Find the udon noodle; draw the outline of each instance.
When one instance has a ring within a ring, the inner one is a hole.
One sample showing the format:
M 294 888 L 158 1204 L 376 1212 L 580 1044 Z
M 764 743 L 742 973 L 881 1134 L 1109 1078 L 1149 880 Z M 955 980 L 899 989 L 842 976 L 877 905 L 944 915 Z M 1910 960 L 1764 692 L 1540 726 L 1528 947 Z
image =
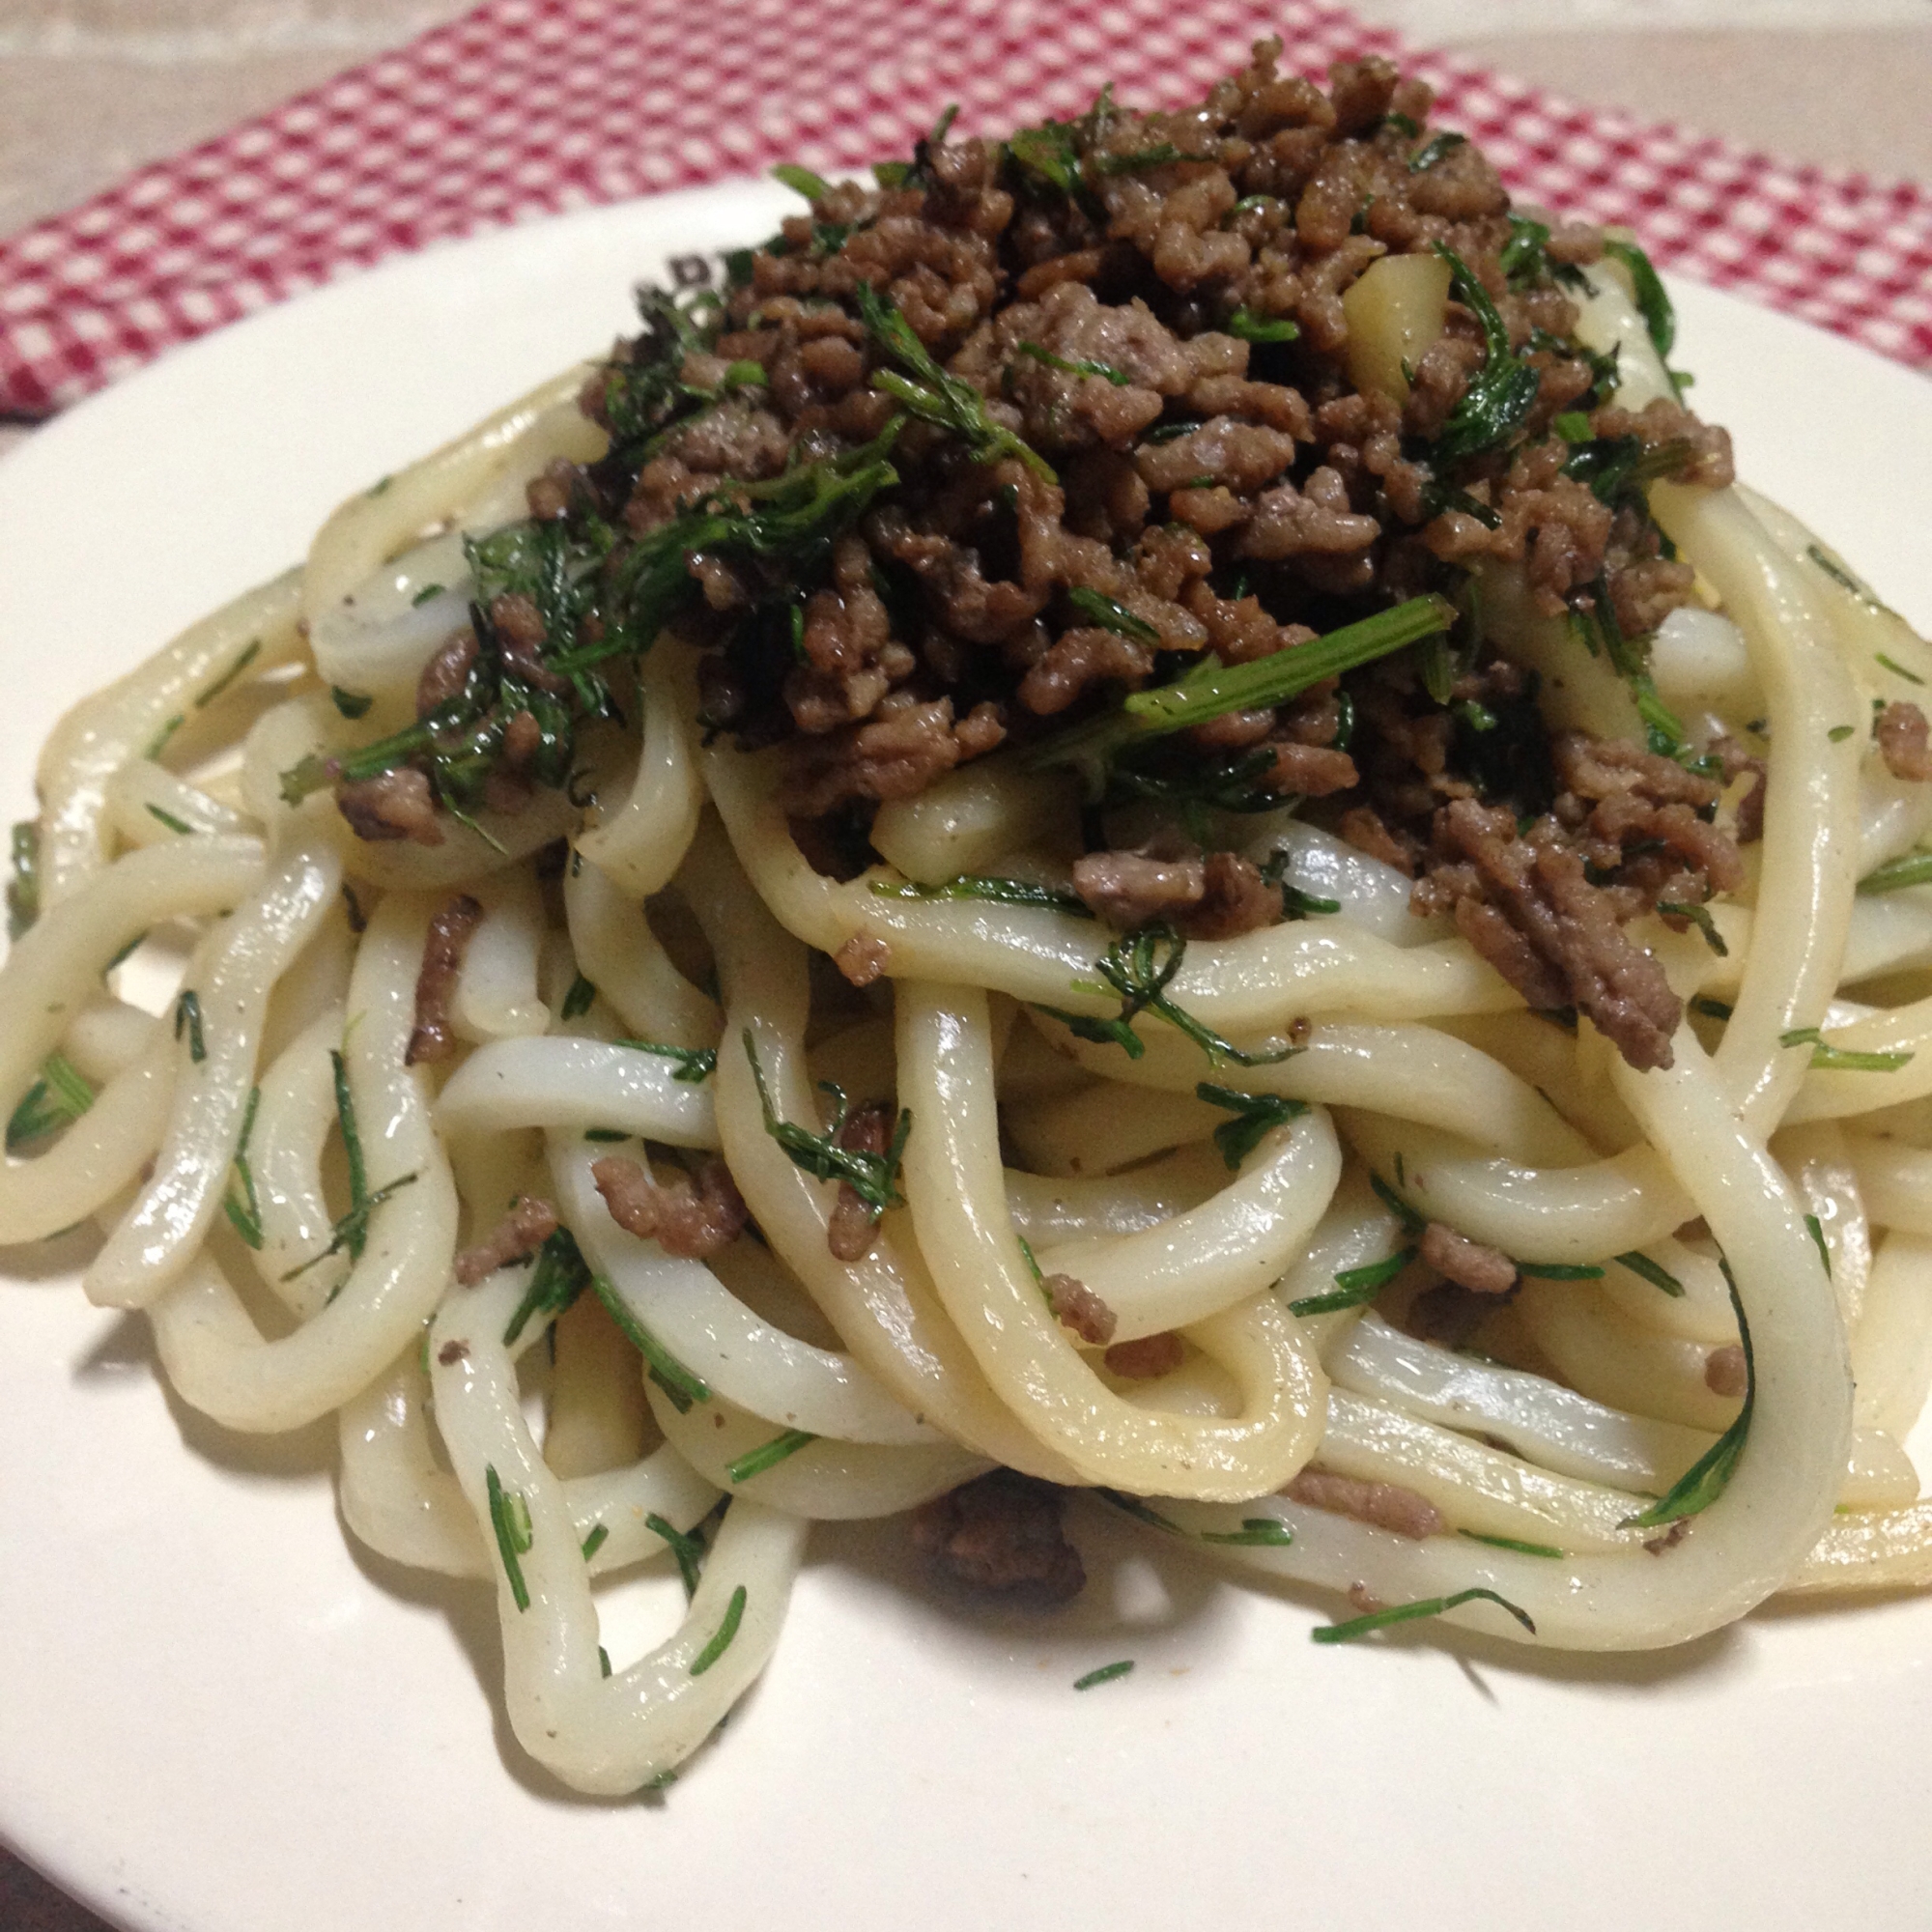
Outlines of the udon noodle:
M 1932 1376 L 1932 866 L 1913 855 L 1932 820 L 1932 785 L 1895 778 L 1870 721 L 1932 684 L 1932 651 L 1805 528 L 1744 488 L 1646 479 L 1648 513 L 1697 580 L 1637 680 L 1531 608 L 1506 567 L 1458 574 L 1456 637 L 1540 671 L 1546 726 L 1629 739 L 1633 692 L 1683 719 L 1682 764 L 1720 738 L 1766 747 L 1761 836 L 1735 889 L 1630 925 L 1679 1005 L 1663 1057 L 1638 1066 L 1585 1013 L 1535 1011 L 1456 919 L 1411 915 L 1412 879 L 1284 794 L 1258 810 L 1126 809 L 1100 844 L 1187 836 L 1246 862 L 1302 913 L 1220 938 L 1108 928 L 1068 877 L 1114 801 L 1017 740 L 867 810 L 858 864 L 827 863 L 797 809 L 797 739 L 707 727 L 706 635 L 673 623 L 605 664 L 604 703 L 577 706 L 567 772 L 461 798 L 433 768 L 434 837 L 351 823 L 356 755 L 413 724 L 420 682 L 453 635 L 492 631 L 478 545 L 525 518 L 546 480 L 596 472 L 611 435 L 577 405 L 590 369 L 575 369 L 335 513 L 300 568 L 223 608 L 65 718 L 46 746 L 0 996 L 0 1068 L 17 1153 L 0 1173 L 0 1242 L 99 1224 L 84 1289 L 99 1306 L 145 1311 L 179 1396 L 230 1430 L 272 1433 L 337 1416 L 342 1518 L 373 1551 L 495 1590 L 509 1718 L 523 1748 L 578 1791 L 619 1794 L 666 1777 L 713 1732 L 774 1651 L 811 1522 L 911 1511 L 998 1469 L 1100 1496 L 1208 1561 L 1351 1596 L 1366 1627 L 1422 1611 L 1511 1640 L 1601 1651 L 1684 1643 L 1781 1592 L 1888 1589 L 1932 1581 L 1932 1515 L 1902 1447 Z M 1565 274 L 1581 350 L 1608 363 L 1622 409 L 1676 400 L 1637 284 L 1602 259 Z M 675 1633 L 629 1663 L 600 1648 L 598 1577 L 675 1561 L 691 1592 Z M 1458 1347 L 1423 1321 L 1441 1228 L 1505 1273 Z M 993 440 L 958 458 L 996 490 L 1025 491 L 1029 450 L 995 412 Z M 1188 181 L 1193 151 L 1089 182 Z M 928 452 L 970 437 L 923 418 Z M 1067 379 L 1137 393 L 1105 366 Z M 1122 718 L 1118 689 L 1076 715 Z

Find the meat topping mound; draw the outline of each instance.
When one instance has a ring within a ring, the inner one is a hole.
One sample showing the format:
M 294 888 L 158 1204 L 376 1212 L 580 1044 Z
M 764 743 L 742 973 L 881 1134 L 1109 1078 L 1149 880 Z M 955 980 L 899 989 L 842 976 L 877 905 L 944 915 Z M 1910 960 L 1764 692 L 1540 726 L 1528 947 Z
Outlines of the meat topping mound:
M 668 1256 L 702 1259 L 723 1250 L 742 1233 L 750 1216 L 725 1162 L 714 1156 L 703 1160 L 694 1174 L 675 1174 L 667 1181 L 657 1181 L 639 1161 L 623 1155 L 605 1155 L 591 1164 L 591 1177 L 617 1225 L 640 1238 L 654 1238 Z
M 1614 362 L 1577 336 L 1582 282 L 1606 250 L 1596 231 L 1519 211 L 1475 145 L 1430 127 L 1431 90 L 1378 58 L 1335 66 L 1325 89 L 1283 71 L 1273 40 L 1193 105 L 1143 114 L 1102 95 L 1085 114 L 995 137 L 931 138 L 870 184 L 818 184 L 766 244 L 731 255 L 722 284 L 639 295 L 642 326 L 585 384 L 581 407 L 610 437 L 600 461 L 554 464 L 526 489 L 529 519 L 471 542 L 470 622 L 429 659 L 411 730 L 287 775 L 289 795 L 328 782 L 361 837 L 434 840 L 479 808 L 512 812 L 570 777 L 582 725 L 622 713 L 626 664 L 668 630 L 696 651 L 701 726 L 774 760 L 799 847 L 864 873 L 874 817 L 997 752 L 1019 767 L 1077 761 L 1087 787 L 1074 890 L 1108 925 L 1221 942 L 1295 913 L 1241 853 L 1240 818 L 1293 805 L 1418 880 L 1416 911 L 1445 913 L 1527 999 L 1586 1011 L 1637 1065 L 1666 1065 L 1675 1006 L 1625 926 L 1652 911 L 1680 927 L 1744 878 L 1733 841 L 1754 832 L 1761 786 L 1716 823 L 1717 777 L 1735 757 L 1670 722 L 1645 677 L 1649 635 L 1695 585 L 1648 510 L 1653 481 L 1718 489 L 1733 474 L 1728 438 L 1670 400 L 1625 408 Z M 1533 673 L 1507 654 L 1547 619 L 1630 687 L 1632 743 L 1551 736 Z M 1426 595 L 1461 611 L 1452 631 L 1295 688 L 1296 651 Z M 1084 739 L 1152 684 L 1198 695 L 1202 712 L 1179 730 Z M 1394 323 L 1374 295 L 1405 256 L 1448 268 L 1448 298 Z M 1893 771 L 1932 768 L 1917 711 L 1891 706 L 1879 739 Z M 1231 671 L 1278 669 L 1276 688 L 1225 690 Z M 861 984 L 876 959 L 861 948 L 843 960 Z
M 976 1593 L 1047 1605 L 1067 1602 L 1085 1585 L 1085 1571 L 1078 1552 L 1065 1538 L 1062 1523 L 1065 1497 L 1055 1487 L 1008 1469 L 996 1469 L 923 1506 L 912 1518 L 913 1544 L 948 1581 Z
M 483 917 L 483 906 L 467 893 L 453 898 L 430 920 L 415 989 L 414 1025 L 404 1058 L 409 1065 L 444 1060 L 456 1044 L 449 1009 L 469 941 Z
M 473 1286 L 499 1268 L 529 1259 L 556 1230 L 559 1221 L 551 1204 L 539 1198 L 519 1194 L 503 1218 L 483 1242 L 459 1251 L 452 1265 L 456 1282 L 465 1287 Z
M 1108 1370 L 1124 1380 L 1153 1379 L 1171 1373 L 1179 1368 L 1184 1358 L 1184 1345 L 1179 1332 L 1167 1330 L 1127 1342 L 1114 1344 L 1106 1350 L 1103 1360 Z

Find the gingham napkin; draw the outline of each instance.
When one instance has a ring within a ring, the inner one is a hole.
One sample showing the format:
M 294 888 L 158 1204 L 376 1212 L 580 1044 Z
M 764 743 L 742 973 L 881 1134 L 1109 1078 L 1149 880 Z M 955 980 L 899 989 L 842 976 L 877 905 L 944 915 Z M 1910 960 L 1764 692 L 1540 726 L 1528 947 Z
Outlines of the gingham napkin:
M 949 101 L 961 102 L 961 132 L 1082 112 L 1104 78 L 1133 105 L 1177 105 L 1241 62 L 1252 40 L 1279 32 L 1292 67 L 1320 76 L 1331 61 L 1383 51 L 1436 86 L 1439 120 L 1482 143 L 1520 199 L 1634 227 L 1660 263 L 1836 329 L 1909 363 L 1932 366 L 1932 193 L 1915 185 L 1879 185 L 1575 105 L 1441 54 L 1418 54 L 1321 0 L 492 0 L 469 14 L 185 155 L 142 170 L 92 202 L 0 243 L 0 412 L 37 416 L 71 402 L 175 344 L 394 252 L 567 209 L 760 171 L 784 158 L 848 171 L 907 150 Z

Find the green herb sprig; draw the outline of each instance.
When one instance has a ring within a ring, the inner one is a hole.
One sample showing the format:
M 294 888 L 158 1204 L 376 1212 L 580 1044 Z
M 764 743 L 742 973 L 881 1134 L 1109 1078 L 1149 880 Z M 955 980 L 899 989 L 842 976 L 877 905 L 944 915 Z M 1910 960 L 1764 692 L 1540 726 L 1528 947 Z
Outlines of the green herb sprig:
M 732 1485 L 740 1485 L 777 1465 L 819 1438 L 814 1433 L 790 1428 L 779 1435 L 741 1456 L 726 1465 L 725 1473 Z
M 514 1348 L 529 1321 L 540 1317 L 545 1326 L 568 1310 L 590 1284 L 591 1271 L 568 1227 L 558 1227 L 539 1247 L 527 1290 L 503 1331 L 503 1347 Z
M 676 1064 L 671 1077 L 674 1082 L 699 1085 L 715 1071 L 718 1052 L 713 1048 L 689 1048 L 634 1037 L 622 1037 L 612 1043 L 618 1046 L 668 1059 Z
M 620 1330 L 645 1360 L 647 1375 L 680 1414 L 688 1412 L 694 1403 L 709 1402 L 712 1392 L 707 1382 L 677 1360 L 635 1314 L 611 1281 L 593 1272 L 589 1284 Z
M 6 1130 L 6 1150 L 12 1153 L 82 1117 L 93 1104 L 96 1096 L 91 1086 L 65 1056 L 56 1051 L 47 1056 L 36 1080 L 30 1085 L 11 1116 Z
M 693 1661 L 688 1673 L 694 1678 L 704 1674 L 722 1658 L 737 1634 L 748 1601 L 748 1589 L 742 1584 L 735 1587 L 728 1602 L 724 1615 L 717 1631 Z
M 253 1250 L 260 1251 L 266 1242 L 257 1189 L 247 1151 L 261 1095 L 259 1084 L 251 1089 L 232 1164 L 242 1187 L 242 1199 L 239 1202 L 231 1191 L 224 1196 L 223 1206 L 225 1216 L 241 1239 Z
M 1891 1073 L 1900 1070 L 1915 1058 L 1912 1050 L 1883 1051 L 1860 1051 L 1833 1046 L 1824 1041 L 1818 1027 L 1791 1029 L 1778 1037 L 1782 1047 L 1810 1045 L 1812 1049 L 1809 1065 L 1813 1069 L 1824 1070 Z
M 1485 338 L 1486 361 L 1472 376 L 1435 440 L 1432 453 L 1438 464 L 1452 464 L 1503 445 L 1520 429 L 1534 408 L 1541 385 L 1537 370 L 1514 355 L 1508 327 L 1477 276 L 1456 251 L 1438 241 L 1434 251 L 1450 266 L 1455 295 L 1474 315 Z
M 533 1548 L 533 1529 L 527 1503 L 522 1492 L 505 1489 L 493 1463 L 486 1466 L 486 1491 L 489 1513 L 499 1555 L 519 1612 L 527 1612 L 531 1601 L 520 1559 Z
M 986 412 L 984 397 L 972 384 L 946 372 L 931 355 L 903 315 L 865 281 L 855 291 L 861 314 L 876 344 L 900 369 L 880 371 L 873 376 L 873 387 L 891 396 L 915 416 L 960 439 L 976 461 L 988 465 L 1016 457 L 1048 483 L 1058 481 L 1051 466 L 1017 434 L 994 422 Z
M 817 1179 L 847 1184 L 867 1208 L 872 1223 L 888 1208 L 904 1205 L 896 1182 L 902 1156 L 913 1124 L 910 1110 L 901 1109 L 888 1148 L 883 1153 L 841 1148 L 836 1143 L 850 1111 L 846 1094 L 835 1082 L 821 1082 L 818 1087 L 832 1097 L 835 1117 L 831 1130 L 818 1134 L 778 1116 L 755 1047 L 753 1033 L 748 1026 L 740 1036 L 753 1071 L 766 1130 L 796 1166 Z
M 1309 1634 L 1318 1643 L 1331 1644 L 1353 1641 L 1378 1631 L 1410 1621 L 1437 1616 L 1473 1601 L 1482 1600 L 1496 1604 L 1533 1636 L 1537 1628 L 1528 1613 L 1492 1589 L 1476 1586 L 1444 1596 L 1388 1607 L 1345 1622 L 1317 1627 Z
M 1199 1099 L 1235 1114 L 1236 1118 L 1214 1128 L 1212 1137 L 1229 1171 L 1236 1171 L 1266 1134 L 1308 1112 L 1304 1101 L 1273 1094 L 1255 1094 L 1205 1081 L 1197 1083 L 1195 1091 Z
M 873 879 L 868 888 L 875 896 L 928 901 L 979 900 L 1010 905 L 1054 910 L 1092 920 L 1095 915 L 1076 895 L 1032 882 L 1009 878 L 961 874 L 940 884 Z

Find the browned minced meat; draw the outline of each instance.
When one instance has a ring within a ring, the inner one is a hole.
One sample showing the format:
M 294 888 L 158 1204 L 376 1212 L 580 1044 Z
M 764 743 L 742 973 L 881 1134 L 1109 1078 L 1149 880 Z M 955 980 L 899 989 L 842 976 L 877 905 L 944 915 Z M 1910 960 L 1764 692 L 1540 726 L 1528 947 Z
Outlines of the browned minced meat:
M 1219 849 L 1205 855 L 1189 850 L 1169 858 L 1125 849 L 1088 853 L 1074 863 L 1071 879 L 1076 894 L 1104 922 L 1123 932 L 1154 921 L 1171 923 L 1187 938 L 1223 939 L 1278 923 L 1284 913 L 1280 892 L 1268 886 L 1254 864 L 1235 853 Z
M 443 838 L 429 781 L 425 774 L 411 767 L 400 767 L 370 779 L 341 784 L 335 793 L 337 808 L 357 838 L 373 842 L 410 839 L 428 846 L 441 845 Z
M 794 457 L 861 445 L 896 407 L 874 384 L 887 359 L 857 312 L 863 283 L 896 309 L 937 363 L 1053 468 L 1052 479 L 1012 454 L 975 462 L 961 438 L 908 422 L 892 452 L 901 482 L 833 541 L 829 581 L 807 591 L 797 652 L 775 662 L 735 622 L 767 589 L 745 561 L 694 553 L 704 718 L 753 744 L 799 740 L 790 805 L 806 818 L 912 796 L 959 764 L 1173 673 L 1175 653 L 1248 663 L 1487 559 L 1518 564 L 1546 610 L 1590 610 L 1603 595 L 1630 637 L 1688 596 L 1692 573 L 1662 555 L 1653 526 L 1562 472 L 1571 448 L 1549 426 L 1588 399 L 1593 368 L 1569 339 L 1577 312 L 1557 282 L 1512 286 L 1499 262 L 1514 234 L 1501 180 L 1473 144 L 1438 150 L 1418 169 L 1433 97 L 1379 57 L 1334 68 L 1328 90 L 1280 72 L 1276 42 L 1194 106 L 1144 115 L 1104 105 L 1073 129 L 1088 163 L 1079 195 L 1047 186 L 994 138 L 926 144 L 901 185 L 837 185 L 749 260 L 749 280 L 725 290 L 723 332 L 682 370 L 693 387 L 716 386 L 730 364 L 757 363 L 765 375 L 667 430 L 610 514 L 644 533 L 722 483 L 776 477 Z M 1514 444 L 1459 468 L 1446 508 L 1426 456 L 1486 358 L 1479 318 L 1452 302 L 1445 335 L 1420 356 L 1406 403 L 1353 387 L 1343 296 L 1378 260 L 1451 247 L 1484 285 L 1541 384 L 1535 410 Z M 1689 482 L 1728 480 L 1728 442 L 1674 404 L 1597 409 L 1593 434 L 1632 438 Z M 1286 796 L 1348 793 L 1360 775 L 1334 733 L 1296 734 L 1286 708 L 1257 715 L 1255 744 L 1275 751 L 1261 785 Z M 1590 262 L 1602 253 L 1595 231 L 1570 223 L 1551 238 L 1552 263 Z M 1297 340 L 1260 348 L 1229 327 L 1236 316 L 1293 324 Z M 530 497 L 537 515 L 556 515 L 583 477 L 559 473 Z M 585 410 L 605 420 L 610 378 L 585 391 Z M 1089 592 L 1124 614 L 1101 623 Z
M 458 1252 L 454 1264 L 454 1277 L 461 1286 L 473 1286 L 497 1269 L 531 1257 L 559 1226 L 555 1212 L 549 1201 L 520 1194 L 485 1241 Z
M 415 710 L 418 720 L 426 719 L 461 693 L 480 651 L 474 634 L 467 629 L 455 634 L 430 657 L 419 675 L 415 698 Z
M 1063 1603 L 1076 1596 L 1085 1583 L 1084 1565 L 1063 1530 L 1064 1496 L 1052 1486 L 1007 1469 L 997 1469 L 924 1505 L 912 1518 L 913 1544 L 949 1581 L 977 1593 L 1042 1603 Z
M 1429 1266 L 1448 1280 L 1477 1294 L 1504 1295 L 1517 1284 L 1517 1269 L 1513 1261 L 1496 1249 L 1471 1240 L 1440 1221 L 1429 1221 L 1419 1243 L 1420 1259 Z
M 702 1161 L 694 1176 L 680 1173 L 659 1182 L 634 1158 L 609 1154 L 592 1163 L 591 1176 L 613 1219 L 622 1229 L 640 1237 L 654 1238 L 668 1255 L 701 1259 L 717 1253 L 738 1237 L 749 1218 L 748 1210 L 724 1161 L 713 1156 Z
M 1889 772 L 1896 779 L 1917 781 L 1932 781 L 1932 749 L 1928 749 L 1928 720 L 1918 705 L 1903 700 L 1889 703 L 1877 718 L 1875 732 L 1880 752 Z
M 1709 750 L 1719 759 L 1725 784 L 1728 789 L 1741 776 L 1749 775 L 1751 781 L 1736 800 L 1735 837 L 1739 845 L 1755 842 L 1762 838 L 1767 773 L 1764 760 L 1750 754 L 1736 739 L 1726 736 L 1715 740 Z
M 1406 1487 L 1376 1481 L 1367 1481 L 1306 1467 L 1281 1492 L 1293 1501 L 1345 1516 L 1417 1541 L 1442 1532 L 1445 1526 L 1439 1512 L 1425 1498 Z
M 453 1339 L 444 1343 L 438 1352 L 438 1361 L 444 1366 L 452 1366 L 469 1356 L 468 1343 L 458 1339 Z
M 1712 1393 L 1724 1398 L 1743 1398 L 1748 1386 L 1747 1367 L 1744 1350 L 1740 1345 L 1733 1344 L 1711 1350 L 1706 1359 L 1704 1377 L 1706 1384 Z
M 1632 941 L 1619 923 L 1620 907 L 1610 892 L 1588 881 L 1583 857 L 1571 845 L 1532 832 L 1521 838 L 1509 811 L 1460 799 L 1442 810 L 1436 835 L 1450 865 L 1437 867 L 1430 882 L 1436 904 L 1451 895 L 1458 930 L 1532 1007 L 1548 1009 L 1573 1005 L 1589 1015 L 1633 1066 L 1668 1067 L 1672 1063 L 1671 1039 L 1683 1009 L 1655 957 Z
M 1184 1357 L 1184 1345 L 1178 1331 L 1168 1330 L 1108 1347 L 1103 1357 L 1104 1364 L 1111 1373 L 1124 1379 L 1152 1379 L 1171 1373 L 1179 1367 Z
M 1689 1532 L 1691 1526 L 1691 1518 L 1681 1517 L 1673 1520 L 1668 1530 L 1662 1535 L 1646 1541 L 1643 1546 L 1646 1552 L 1656 1556 L 1661 1556 L 1678 1546 Z
M 1118 1325 L 1117 1314 L 1105 1300 L 1071 1274 L 1056 1273 L 1046 1276 L 1041 1284 L 1056 1321 L 1092 1346 L 1103 1346 L 1110 1343 Z
M 1402 1322 L 1406 1331 L 1420 1340 L 1435 1342 L 1453 1350 L 1471 1345 L 1487 1321 L 1515 1297 L 1520 1283 L 1500 1294 L 1475 1293 L 1456 1282 L 1446 1280 L 1413 1296 Z
M 878 1215 L 849 1182 L 841 1181 L 828 1226 L 828 1247 L 835 1258 L 849 1264 L 862 1259 L 873 1244 Z M 890 1147 L 895 1117 L 893 1107 L 882 1102 L 870 1102 L 852 1110 L 839 1129 L 836 1144 L 846 1151 L 883 1155 Z
M 454 897 L 430 920 L 415 988 L 414 1024 L 404 1060 L 411 1065 L 442 1060 L 454 1049 L 455 1037 L 450 1022 L 449 1006 L 470 938 L 483 918 L 483 907 L 477 899 L 467 894 Z
M 887 972 L 890 955 L 888 945 L 877 937 L 855 935 L 840 946 L 833 957 L 840 973 L 850 984 L 860 988 L 873 983 Z

